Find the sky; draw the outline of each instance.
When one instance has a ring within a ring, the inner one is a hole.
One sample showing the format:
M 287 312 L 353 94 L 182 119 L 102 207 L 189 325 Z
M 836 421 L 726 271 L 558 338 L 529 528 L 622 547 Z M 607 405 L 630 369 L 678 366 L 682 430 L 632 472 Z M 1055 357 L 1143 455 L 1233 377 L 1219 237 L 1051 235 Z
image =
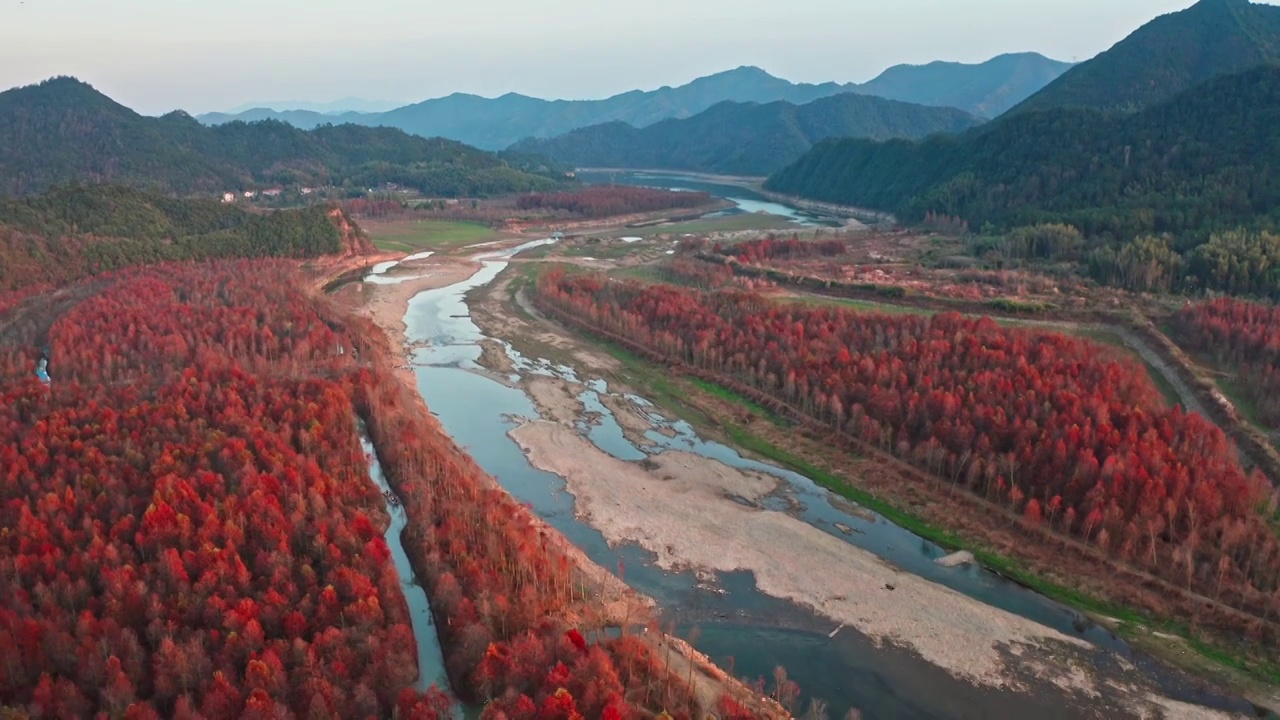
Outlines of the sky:
M 676 84 L 741 65 L 754 65 L 795 82 L 864 82 L 892 64 L 946 60 L 976 63 L 1005 52 L 1037 51 L 1059 60 L 1084 60 L 1101 52 L 1155 16 L 1188 7 L 1193 0 L 789 0 L 766 2 L 755 0 L 474 0 L 446 3 L 436 0 L 199 0 L 0 0 L 0 89 L 33 83 L 55 75 L 74 75 L 136 111 L 153 115 L 180 108 L 193 113 L 228 109 L 253 101 L 303 100 L 320 102 L 349 97 L 406 103 L 463 91 L 493 97 L 510 91 L 545 98 L 585 99 Z

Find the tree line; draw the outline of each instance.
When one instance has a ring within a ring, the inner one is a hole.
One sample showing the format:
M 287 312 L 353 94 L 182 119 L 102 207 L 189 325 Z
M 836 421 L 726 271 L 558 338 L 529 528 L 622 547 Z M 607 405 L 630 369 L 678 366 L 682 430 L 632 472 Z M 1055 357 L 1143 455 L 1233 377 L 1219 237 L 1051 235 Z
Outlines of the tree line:
M 317 206 L 258 215 L 211 200 L 169 198 L 119 186 L 97 185 L 75 185 L 58 188 L 42 195 L 0 201 L 0 293 L 38 284 L 57 285 L 125 267 L 156 262 L 241 257 L 280 257 L 303 258 L 368 250 L 372 247 L 365 237 L 341 231 L 331 209 Z
M 516 205 L 519 210 L 540 210 L 563 211 L 579 217 L 592 218 L 605 217 L 678 208 L 692 208 L 710 204 L 711 194 L 704 192 L 681 192 L 654 188 L 620 185 L 594 185 L 579 190 L 550 193 L 533 193 L 519 196 Z
M 775 304 L 753 294 L 726 290 L 707 294 L 668 286 L 611 281 L 588 275 L 567 276 L 559 271 L 544 275 L 536 295 L 541 306 L 639 344 L 659 354 L 778 399 L 830 427 L 893 454 L 952 485 L 1019 514 L 1025 523 L 1078 539 L 1119 560 L 1242 612 L 1231 616 L 1238 632 L 1274 638 L 1274 621 L 1280 612 L 1280 542 L 1271 526 L 1278 499 L 1263 476 L 1242 469 L 1230 442 L 1214 424 L 1179 407 L 1167 408 L 1142 366 L 1086 340 L 1057 333 L 1004 328 L 992 321 L 947 313 L 930 316 L 861 313 L 842 308 Z

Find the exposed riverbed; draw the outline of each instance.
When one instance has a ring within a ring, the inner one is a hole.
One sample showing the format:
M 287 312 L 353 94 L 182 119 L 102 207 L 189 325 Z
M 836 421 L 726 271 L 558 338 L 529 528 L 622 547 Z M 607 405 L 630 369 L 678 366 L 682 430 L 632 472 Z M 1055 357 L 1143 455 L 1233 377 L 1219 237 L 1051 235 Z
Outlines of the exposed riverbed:
M 740 675 L 769 675 L 775 664 L 785 664 L 808 695 L 826 699 L 833 717 L 855 706 L 871 717 L 1021 717 L 1213 716 L 1212 710 L 1183 703 L 1204 702 L 1245 712 L 1248 705 L 1148 677 L 1146 663 L 1111 635 L 1057 604 L 976 567 L 942 568 L 933 562 L 944 550 L 822 490 L 804 477 L 742 457 L 730 448 L 703 440 L 687 425 L 664 418 L 646 401 L 590 376 L 592 368 L 607 369 L 612 360 L 546 327 L 536 327 L 515 315 L 492 312 L 501 295 L 495 289 L 479 309 L 473 292 L 499 279 L 510 251 L 495 251 L 465 264 L 451 259 L 449 268 L 476 270 L 467 279 L 413 296 L 403 322 L 420 391 L 444 426 L 499 482 L 604 567 L 618 568 L 628 584 L 656 599 L 668 620 L 703 631 L 694 644 Z M 506 340 L 517 334 L 551 350 L 557 361 L 518 352 Z M 375 288 L 399 295 L 410 283 Z M 471 318 L 480 311 L 489 338 Z

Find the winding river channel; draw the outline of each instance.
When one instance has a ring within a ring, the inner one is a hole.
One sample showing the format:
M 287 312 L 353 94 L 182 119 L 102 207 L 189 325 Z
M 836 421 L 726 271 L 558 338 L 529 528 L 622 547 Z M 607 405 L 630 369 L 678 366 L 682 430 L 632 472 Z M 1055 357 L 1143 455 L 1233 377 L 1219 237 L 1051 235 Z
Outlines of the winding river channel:
M 574 499 L 560 476 L 534 468 L 508 433 L 524 419 L 539 417 L 537 407 L 515 381 L 533 374 L 573 381 L 585 388 L 578 398 L 594 421 L 577 428 L 599 448 L 622 461 L 640 461 L 663 449 L 680 450 L 779 478 L 783 490 L 765 499 L 766 509 L 786 512 L 842 541 L 871 552 L 894 567 L 1090 643 L 1089 655 L 1099 675 L 1124 666 L 1171 699 L 1252 714 L 1251 705 L 1171 676 L 1109 632 L 1069 609 L 978 566 L 942 567 L 934 562 L 946 550 L 830 493 L 802 475 L 744 457 L 730 447 L 701 438 L 689 424 L 652 415 L 656 431 L 646 432 L 644 448 L 630 441 L 601 397 L 611 391 L 605 381 L 580 379 L 572 369 L 541 358 L 524 356 L 499 338 L 518 375 L 498 376 L 478 365 L 484 334 L 471 318 L 467 293 L 495 281 L 515 253 L 555 241 L 542 240 L 475 256 L 482 268 L 463 282 L 419 293 L 411 300 L 405 318 L 419 390 L 447 432 L 513 495 L 529 505 L 598 563 L 611 570 L 625 565 L 625 582 L 657 600 L 664 621 L 674 623 L 682 636 L 695 626 L 694 645 L 740 677 L 769 677 L 782 664 L 806 697 L 826 700 L 830 716 L 840 718 L 850 708 L 860 709 L 864 718 L 1109 717 L 1104 698 L 1081 698 L 1031 676 L 1018 679 L 1019 690 L 974 686 L 925 660 L 912 649 L 876 641 L 791 602 L 760 593 L 751 572 L 723 573 L 710 584 L 694 573 L 659 569 L 653 554 L 631 543 L 610 547 L 601 532 L 574 516 Z M 443 680 L 438 643 L 421 588 L 416 585 L 398 539 L 405 517 L 394 506 L 387 536 L 409 600 L 419 644 L 420 686 Z M 386 283 L 392 264 L 382 264 L 365 280 Z M 371 475 L 386 489 L 374 457 Z M 643 398 L 628 396 L 634 405 L 649 406 Z
M 798 225 L 811 227 L 838 226 L 839 222 L 832 221 L 795 208 L 772 201 L 747 188 L 713 182 L 707 179 L 677 173 L 643 172 L 638 171 L 622 172 L 591 171 L 578 173 L 578 179 L 589 184 L 614 184 L 653 187 L 679 191 L 701 191 L 734 203 L 734 207 L 706 215 L 704 219 L 754 213 L 765 213 L 785 218 Z
M 417 656 L 419 675 L 414 687 L 419 690 L 424 690 L 434 684 L 441 688 L 448 687 L 441 648 L 432 617 L 427 595 L 423 587 L 418 583 L 402 543 L 401 536 L 407 521 L 406 514 L 387 481 L 375 448 L 362 422 L 359 429 L 361 444 L 368 461 L 370 478 L 387 498 L 395 501 L 387 503 L 387 511 L 391 519 L 385 535 L 402 589 L 406 598 L 417 647 Z

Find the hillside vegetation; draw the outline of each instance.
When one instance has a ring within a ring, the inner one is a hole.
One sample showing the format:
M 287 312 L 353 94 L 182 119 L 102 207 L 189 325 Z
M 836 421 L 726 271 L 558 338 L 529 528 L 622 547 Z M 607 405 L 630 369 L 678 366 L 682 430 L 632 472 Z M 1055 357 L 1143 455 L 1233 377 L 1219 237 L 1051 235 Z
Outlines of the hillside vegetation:
M 305 132 L 281 122 L 231 123 L 210 129 L 180 111 L 157 118 L 141 116 L 74 78 L 57 78 L 0 94 L 0 194 L 19 195 L 41 192 L 52 186 L 77 181 L 110 182 L 180 194 L 213 193 L 272 184 L 363 187 L 391 182 L 435 196 L 473 196 L 549 189 L 557 184 L 556 173 L 537 158 L 514 157 L 509 161 L 451 140 L 415 137 L 395 129 L 332 124 Z
M 1067 107 L 1085 107 L 1109 111 L 1135 111 L 1170 98 L 1179 93 L 1218 76 L 1233 73 L 1280 60 L 1280 7 L 1241 0 L 1202 0 L 1191 8 L 1156 18 L 1098 56 L 1076 66 L 1013 109 L 1013 113 Z
M 1183 253 L 1215 234 L 1238 228 L 1270 228 L 1280 223 L 1280 180 L 1270 159 L 1280 152 L 1280 67 L 1260 67 L 1240 74 L 1224 77 L 1133 115 L 1114 116 L 1082 109 L 1022 113 L 955 137 L 937 136 L 918 142 L 899 141 L 829 140 L 766 181 L 770 190 L 822 200 L 891 211 L 907 222 L 923 220 L 929 213 L 962 217 L 975 229 L 987 225 L 996 230 L 1047 222 L 1070 223 L 1088 235 L 1124 242 L 1146 234 L 1173 234 L 1174 241 L 1153 238 L 1150 253 Z
M 164 261 L 240 257 L 305 257 L 369 251 L 373 248 L 337 210 L 319 206 L 257 215 L 210 200 L 167 198 L 120 186 L 63 186 L 44 195 L 0 201 L 0 292 L 45 284 L 60 284 L 123 267 Z
M 799 106 L 784 102 L 764 104 L 723 102 L 690 118 L 668 120 L 640 129 L 618 122 L 588 127 L 548 140 L 530 139 L 513 146 L 513 150 L 544 155 L 577 166 L 675 169 L 745 175 L 764 175 L 779 169 L 803 155 L 816 142 L 829 137 L 850 136 L 878 139 L 923 137 L 936 132 L 958 132 L 978 125 L 982 121 L 957 109 L 927 107 L 846 92 Z

